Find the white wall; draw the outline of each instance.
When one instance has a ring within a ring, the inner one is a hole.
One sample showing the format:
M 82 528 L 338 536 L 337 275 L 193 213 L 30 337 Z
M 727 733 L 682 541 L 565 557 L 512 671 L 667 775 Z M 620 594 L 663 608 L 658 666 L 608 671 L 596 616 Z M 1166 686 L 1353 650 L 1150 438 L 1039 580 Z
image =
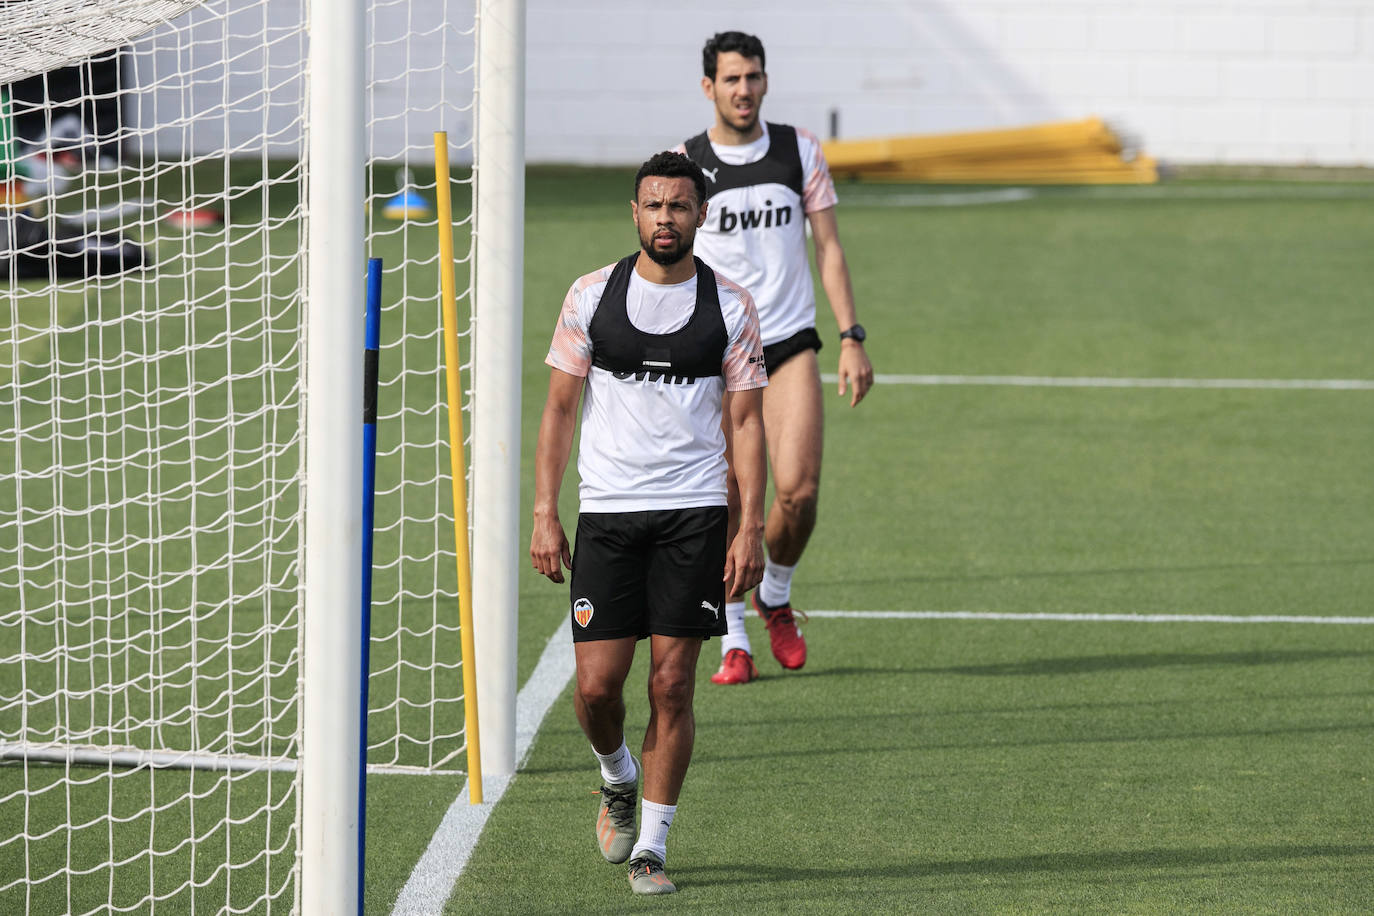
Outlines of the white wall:
M 1138 135 L 1148 153 L 1175 163 L 1374 165 L 1374 0 L 899 0 L 754 0 L 749 4 L 709 0 L 668 7 L 625 0 L 528 0 L 528 157 L 535 162 L 635 163 L 707 126 L 712 112 L 699 91 L 701 43 L 715 30 L 739 29 L 760 35 L 767 49 L 771 90 L 765 116 L 806 126 L 824 136 L 835 108 L 842 137 L 973 129 L 1100 115 Z
M 827 134 L 831 110 L 838 111 L 841 137 L 989 128 L 1100 114 L 1140 138 L 1146 151 L 1173 163 L 1374 165 L 1374 0 L 751 0 L 698 0 L 673 7 L 634 0 L 528 0 L 527 155 L 534 162 L 635 163 L 707 126 L 712 112 L 699 91 L 701 44 L 715 30 L 738 29 L 757 33 L 766 44 L 771 87 L 765 115 Z M 159 43 L 159 65 L 140 72 L 142 123 L 157 130 L 157 144 L 210 151 L 267 129 L 283 147 L 298 146 L 303 83 L 290 75 L 306 43 L 288 30 L 301 19 L 304 0 L 266 0 L 266 21 L 274 38 L 270 53 L 243 54 L 242 42 L 262 27 L 263 12 L 237 0 L 212 0 L 218 16 L 202 10 L 178 22 L 200 25 Z M 372 0 L 369 72 L 377 81 L 370 138 L 372 154 L 390 158 L 429 147 L 431 131 L 442 125 L 457 144 L 471 129 L 472 0 Z M 153 73 L 193 72 L 193 97 L 156 90 Z M 217 113 L 189 130 L 179 121 L 189 107 Z

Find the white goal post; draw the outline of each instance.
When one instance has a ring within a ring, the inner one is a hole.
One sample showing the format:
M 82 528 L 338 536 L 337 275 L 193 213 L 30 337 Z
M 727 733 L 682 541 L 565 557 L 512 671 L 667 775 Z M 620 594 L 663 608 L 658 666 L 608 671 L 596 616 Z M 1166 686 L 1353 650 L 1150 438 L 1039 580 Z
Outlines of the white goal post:
M 358 910 L 362 769 L 399 778 L 464 772 L 467 746 L 445 393 L 438 234 L 452 231 L 457 264 L 470 515 L 483 769 L 498 776 L 514 770 L 515 644 L 519 515 L 524 43 L 524 0 L 33 0 L 0 8 L 0 913 L 351 912 Z M 369 256 L 383 259 L 371 633 L 361 630 L 363 280 Z M 437 225 L 433 136 L 447 130 L 453 159 L 453 226 Z M 360 710 L 362 640 L 370 639 L 369 708 Z

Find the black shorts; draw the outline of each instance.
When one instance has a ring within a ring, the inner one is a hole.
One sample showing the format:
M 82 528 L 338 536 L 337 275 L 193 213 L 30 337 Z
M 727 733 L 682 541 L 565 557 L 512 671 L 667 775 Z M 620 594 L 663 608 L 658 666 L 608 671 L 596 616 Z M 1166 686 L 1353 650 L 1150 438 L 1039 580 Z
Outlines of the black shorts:
M 819 351 L 822 347 L 822 341 L 814 328 L 807 328 L 783 340 L 764 347 L 765 368 L 770 374 L 789 359 L 808 349 Z
M 574 642 L 628 637 L 643 638 L 651 634 L 707 638 L 726 635 L 723 580 L 727 533 L 727 508 L 717 507 L 614 513 L 582 513 L 578 521 L 571 577 L 571 626 Z

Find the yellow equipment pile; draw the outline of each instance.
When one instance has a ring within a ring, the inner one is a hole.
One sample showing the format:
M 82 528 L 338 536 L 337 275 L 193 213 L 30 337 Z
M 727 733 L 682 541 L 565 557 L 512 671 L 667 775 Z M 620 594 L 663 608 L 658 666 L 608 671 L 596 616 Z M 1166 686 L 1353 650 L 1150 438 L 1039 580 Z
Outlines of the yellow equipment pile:
M 1096 116 L 1084 120 L 1048 123 L 1008 129 L 941 134 L 899 136 L 861 140 L 831 140 L 822 145 L 833 176 L 896 181 L 965 184 L 1143 184 L 1158 182 L 1157 161 L 1126 146 L 1116 132 Z

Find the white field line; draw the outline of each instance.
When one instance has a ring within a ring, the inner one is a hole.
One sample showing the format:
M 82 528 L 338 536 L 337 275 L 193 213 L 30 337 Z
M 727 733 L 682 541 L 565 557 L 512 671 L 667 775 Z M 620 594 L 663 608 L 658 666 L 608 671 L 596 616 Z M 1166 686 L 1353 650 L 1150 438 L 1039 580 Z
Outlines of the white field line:
M 878 611 L 813 610 L 805 612 L 808 617 L 827 618 L 892 619 L 912 620 L 931 619 L 1021 621 L 1092 622 L 1167 623 L 1286 624 L 1345 625 L 1374 625 L 1374 617 L 1354 617 L 1290 615 L 1165 614 L 1132 614 L 1008 612 L 936 611 Z
M 879 374 L 874 377 L 877 385 L 1053 387 L 1078 388 L 1206 389 L 1276 390 L 1374 390 L 1374 380 L 1360 379 L 1234 379 L 1212 378 L 1149 378 L 979 375 L 925 375 Z M 832 373 L 823 373 L 822 380 L 827 383 L 836 383 L 839 377 Z
M 513 775 L 483 777 L 483 804 L 469 804 L 469 789 L 466 781 L 395 902 L 392 913 L 407 916 L 440 916 L 488 818 L 510 784 Z M 574 674 L 574 656 L 567 623 L 562 621 L 549 640 L 535 670 L 516 698 L 516 770 L 523 766 L 544 718 Z
M 480 805 L 469 805 L 466 782 L 398 897 L 392 912 L 398 916 L 438 916 L 442 911 L 490 815 L 511 782 L 512 775 L 484 778 L 484 802 Z M 1165 623 L 1312 624 L 1374 624 L 1374 617 L 1333 617 L 1277 615 L 1003 613 L 948 611 L 866 611 L 818 610 L 806 612 L 809 618 L 1008 620 L 1029 621 Z M 566 623 L 560 623 L 546 646 L 533 674 L 517 697 L 516 770 L 524 764 L 544 717 L 573 676 L 575 665 Z

